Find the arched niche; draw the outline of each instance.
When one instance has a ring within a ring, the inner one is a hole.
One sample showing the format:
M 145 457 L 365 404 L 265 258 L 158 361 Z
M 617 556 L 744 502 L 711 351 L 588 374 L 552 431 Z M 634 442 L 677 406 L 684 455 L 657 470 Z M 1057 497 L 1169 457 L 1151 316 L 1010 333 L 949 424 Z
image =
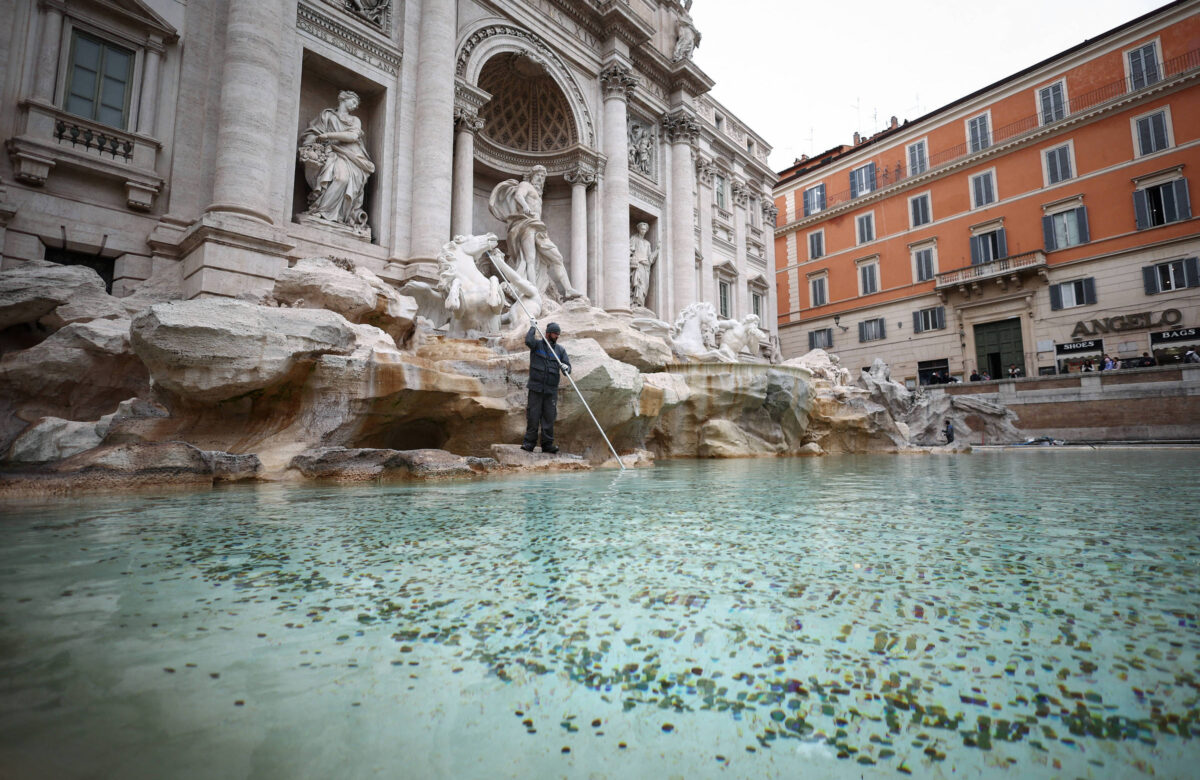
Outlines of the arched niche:
M 559 95 L 570 115 L 555 123 L 558 128 L 571 127 L 571 143 L 564 146 L 556 140 L 551 149 L 533 148 L 543 146 L 540 141 L 521 149 L 499 142 L 489 135 L 486 124 L 475 149 L 476 157 L 495 170 L 511 175 L 524 173 L 536 163 L 545 166 L 552 176 L 562 174 L 583 163 L 598 163 L 595 126 L 582 89 L 559 55 L 536 34 L 510 24 L 498 22 L 484 22 L 466 34 L 460 42 L 455 74 L 470 85 L 487 90 L 480 80 L 491 81 L 506 68 L 522 69 L 538 77 L 545 76 L 543 95 L 556 101 Z M 486 117 L 493 111 L 503 111 L 503 97 L 493 93 L 492 99 L 480 113 Z M 519 134 L 508 133 L 508 141 L 519 140 Z M 529 135 L 536 138 L 540 133 L 534 128 Z

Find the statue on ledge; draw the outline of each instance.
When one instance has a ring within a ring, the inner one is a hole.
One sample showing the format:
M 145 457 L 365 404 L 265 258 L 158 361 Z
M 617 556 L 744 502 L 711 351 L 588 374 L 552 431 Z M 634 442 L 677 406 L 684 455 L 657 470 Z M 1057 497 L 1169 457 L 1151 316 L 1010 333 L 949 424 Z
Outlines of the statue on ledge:
M 564 300 L 584 297 L 570 283 L 561 253 L 548 235 L 548 230 L 542 218 L 542 195 L 547 173 L 546 168 L 536 164 L 521 182 L 511 179 L 503 181 L 494 188 L 489 199 L 489 209 L 493 216 L 507 224 L 507 246 L 514 260 L 516 272 L 522 277 L 534 280 L 539 292 L 544 294 L 552 281 Z
M 299 158 L 304 167 L 305 177 L 309 187 L 308 208 L 303 217 L 348 228 L 349 232 L 369 239 L 371 233 L 366 212 L 362 208 L 365 185 L 375 168 L 364 146 L 364 135 L 360 120 L 349 112 L 359 107 L 359 97 L 354 91 L 341 91 L 338 96 L 338 108 L 327 108 L 311 121 L 300 137 Z
M 694 51 L 699 45 L 701 37 L 693 23 L 689 12 L 692 4 L 691 0 L 685 0 L 683 6 L 683 12 L 676 22 L 676 41 L 672 56 L 672 61 L 677 62 L 691 59 Z

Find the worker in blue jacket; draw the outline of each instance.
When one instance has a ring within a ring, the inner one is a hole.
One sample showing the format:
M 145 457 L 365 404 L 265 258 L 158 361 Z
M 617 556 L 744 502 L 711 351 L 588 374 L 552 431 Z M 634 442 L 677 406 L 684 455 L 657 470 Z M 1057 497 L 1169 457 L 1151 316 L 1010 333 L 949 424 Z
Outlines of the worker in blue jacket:
M 556 323 L 550 322 L 545 329 L 548 342 L 537 338 L 536 321 L 532 321 L 525 340 L 530 350 L 530 368 L 528 384 L 527 425 L 522 449 L 531 453 L 538 442 L 540 429 L 541 452 L 555 454 L 560 450 L 554 443 L 553 428 L 557 413 L 557 394 L 560 378 L 560 362 L 562 373 L 570 373 L 571 364 L 565 349 L 557 343 L 562 328 Z

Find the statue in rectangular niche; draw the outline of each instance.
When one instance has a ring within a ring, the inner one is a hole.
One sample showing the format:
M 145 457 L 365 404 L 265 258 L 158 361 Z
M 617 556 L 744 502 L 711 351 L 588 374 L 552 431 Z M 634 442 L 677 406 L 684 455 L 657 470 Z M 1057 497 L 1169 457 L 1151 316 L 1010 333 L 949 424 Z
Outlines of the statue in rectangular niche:
M 349 112 L 359 107 L 359 97 L 354 91 L 341 91 L 338 96 L 338 107 L 323 109 L 300 135 L 299 158 L 304 167 L 305 177 L 309 187 L 308 208 L 301 218 L 302 222 L 322 223 L 370 240 L 371 232 L 366 212 L 362 208 L 365 186 L 369 177 L 376 170 L 364 146 L 364 135 L 360 120 Z

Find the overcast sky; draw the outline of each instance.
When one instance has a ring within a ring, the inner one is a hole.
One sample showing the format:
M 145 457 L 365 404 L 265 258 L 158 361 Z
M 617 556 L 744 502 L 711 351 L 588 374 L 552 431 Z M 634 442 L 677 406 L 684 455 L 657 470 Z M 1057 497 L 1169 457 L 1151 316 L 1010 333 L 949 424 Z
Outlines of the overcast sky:
M 893 114 L 901 121 L 913 119 L 1163 5 L 1167 0 L 1008 0 L 996 3 L 944 0 L 817 2 L 798 0 L 695 0 L 691 13 L 702 38 L 693 60 L 717 82 L 712 94 L 774 147 L 770 162 L 778 172 L 802 154 L 813 155 L 842 143 L 851 143 L 854 131 L 869 135 L 885 127 Z

